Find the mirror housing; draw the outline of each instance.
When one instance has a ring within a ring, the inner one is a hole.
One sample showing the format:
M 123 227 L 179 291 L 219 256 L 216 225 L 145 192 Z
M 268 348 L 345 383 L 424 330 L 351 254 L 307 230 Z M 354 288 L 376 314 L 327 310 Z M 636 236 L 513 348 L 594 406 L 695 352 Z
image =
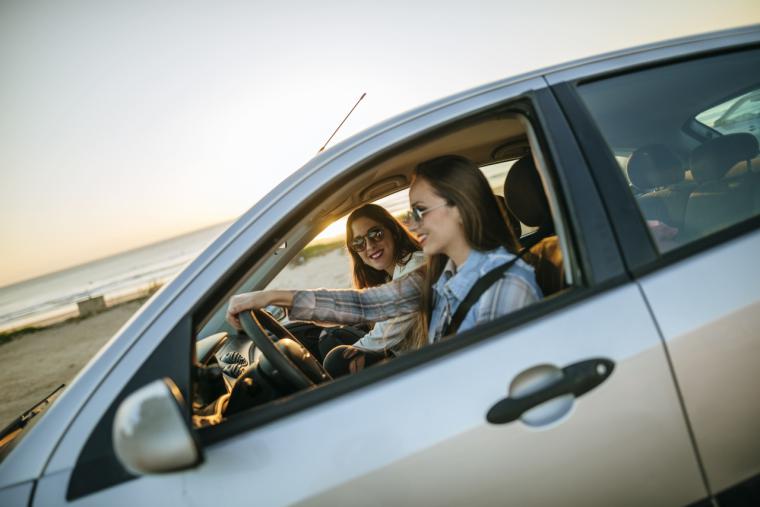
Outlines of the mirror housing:
M 195 466 L 203 460 L 200 447 L 184 415 L 185 404 L 181 393 L 174 382 L 170 379 L 166 378 L 149 383 L 131 394 L 122 402 L 117 410 L 113 426 L 112 439 L 116 455 L 121 464 L 132 474 L 139 475 L 170 472 Z

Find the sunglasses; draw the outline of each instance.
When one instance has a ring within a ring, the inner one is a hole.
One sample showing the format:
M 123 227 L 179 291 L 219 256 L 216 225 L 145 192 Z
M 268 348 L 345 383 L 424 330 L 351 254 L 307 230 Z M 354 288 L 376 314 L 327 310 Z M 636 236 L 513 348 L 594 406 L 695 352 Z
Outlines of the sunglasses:
M 424 215 L 432 211 L 442 207 L 448 205 L 448 203 L 444 203 L 437 206 L 425 209 L 421 209 L 417 206 L 413 206 L 404 216 L 404 222 L 407 224 L 419 224 L 423 221 Z
M 367 246 L 367 242 L 377 243 L 383 240 L 384 236 L 383 228 L 375 227 L 369 230 L 365 236 L 355 236 L 351 241 L 349 247 L 355 252 L 361 252 L 365 250 Z

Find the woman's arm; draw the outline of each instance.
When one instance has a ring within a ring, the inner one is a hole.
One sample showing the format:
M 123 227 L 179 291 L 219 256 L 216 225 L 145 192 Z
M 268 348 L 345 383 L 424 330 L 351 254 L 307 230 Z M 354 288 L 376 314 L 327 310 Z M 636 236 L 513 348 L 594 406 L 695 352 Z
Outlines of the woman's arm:
M 375 322 L 415 312 L 419 309 L 423 276 L 421 272 L 415 272 L 401 279 L 376 287 L 360 290 L 334 290 L 326 289 L 293 291 L 287 290 L 270 290 L 250 292 L 233 296 L 228 305 L 226 320 L 237 329 L 241 329 L 237 314 L 242 311 L 263 308 L 269 305 L 285 306 L 291 309 L 290 315 L 292 319 L 347 324 L 355 324 L 367 322 Z
M 242 328 L 237 315 L 244 310 L 260 309 L 270 305 L 288 307 L 292 306 L 295 291 L 283 290 L 266 290 L 262 291 L 256 291 L 232 296 L 229 302 L 226 316 L 226 320 L 237 329 Z
M 315 290 L 295 291 L 292 302 L 291 317 L 298 320 L 303 320 L 349 324 L 381 321 L 418 311 L 422 292 L 423 276 L 421 272 L 415 272 L 406 277 L 380 286 L 359 290 Z

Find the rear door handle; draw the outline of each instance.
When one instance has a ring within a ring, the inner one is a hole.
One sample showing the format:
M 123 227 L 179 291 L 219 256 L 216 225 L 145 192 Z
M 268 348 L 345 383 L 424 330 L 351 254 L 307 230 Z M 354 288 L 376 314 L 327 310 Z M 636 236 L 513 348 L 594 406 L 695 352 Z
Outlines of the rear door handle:
M 562 369 L 562 377 L 546 387 L 524 396 L 514 398 L 508 397 L 501 400 L 491 407 L 487 414 L 487 421 L 493 424 L 503 424 L 511 422 L 519 418 L 528 410 L 559 396 L 570 394 L 577 398 L 595 388 L 610 376 L 614 368 L 614 361 L 604 358 L 595 358 L 570 365 Z

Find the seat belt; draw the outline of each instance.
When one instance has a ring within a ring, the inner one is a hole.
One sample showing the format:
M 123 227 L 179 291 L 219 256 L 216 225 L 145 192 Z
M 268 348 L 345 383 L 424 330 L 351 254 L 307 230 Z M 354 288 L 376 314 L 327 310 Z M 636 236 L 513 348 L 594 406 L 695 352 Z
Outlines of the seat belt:
M 485 291 L 501 278 L 506 271 L 519 260 L 528 249 L 524 247 L 516 257 L 507 262 L 494 268 L 481 277 L 473 286 L 468 293 L 445 328 L 440 338 L 456 333 L 463 320 L 467 313 Z

